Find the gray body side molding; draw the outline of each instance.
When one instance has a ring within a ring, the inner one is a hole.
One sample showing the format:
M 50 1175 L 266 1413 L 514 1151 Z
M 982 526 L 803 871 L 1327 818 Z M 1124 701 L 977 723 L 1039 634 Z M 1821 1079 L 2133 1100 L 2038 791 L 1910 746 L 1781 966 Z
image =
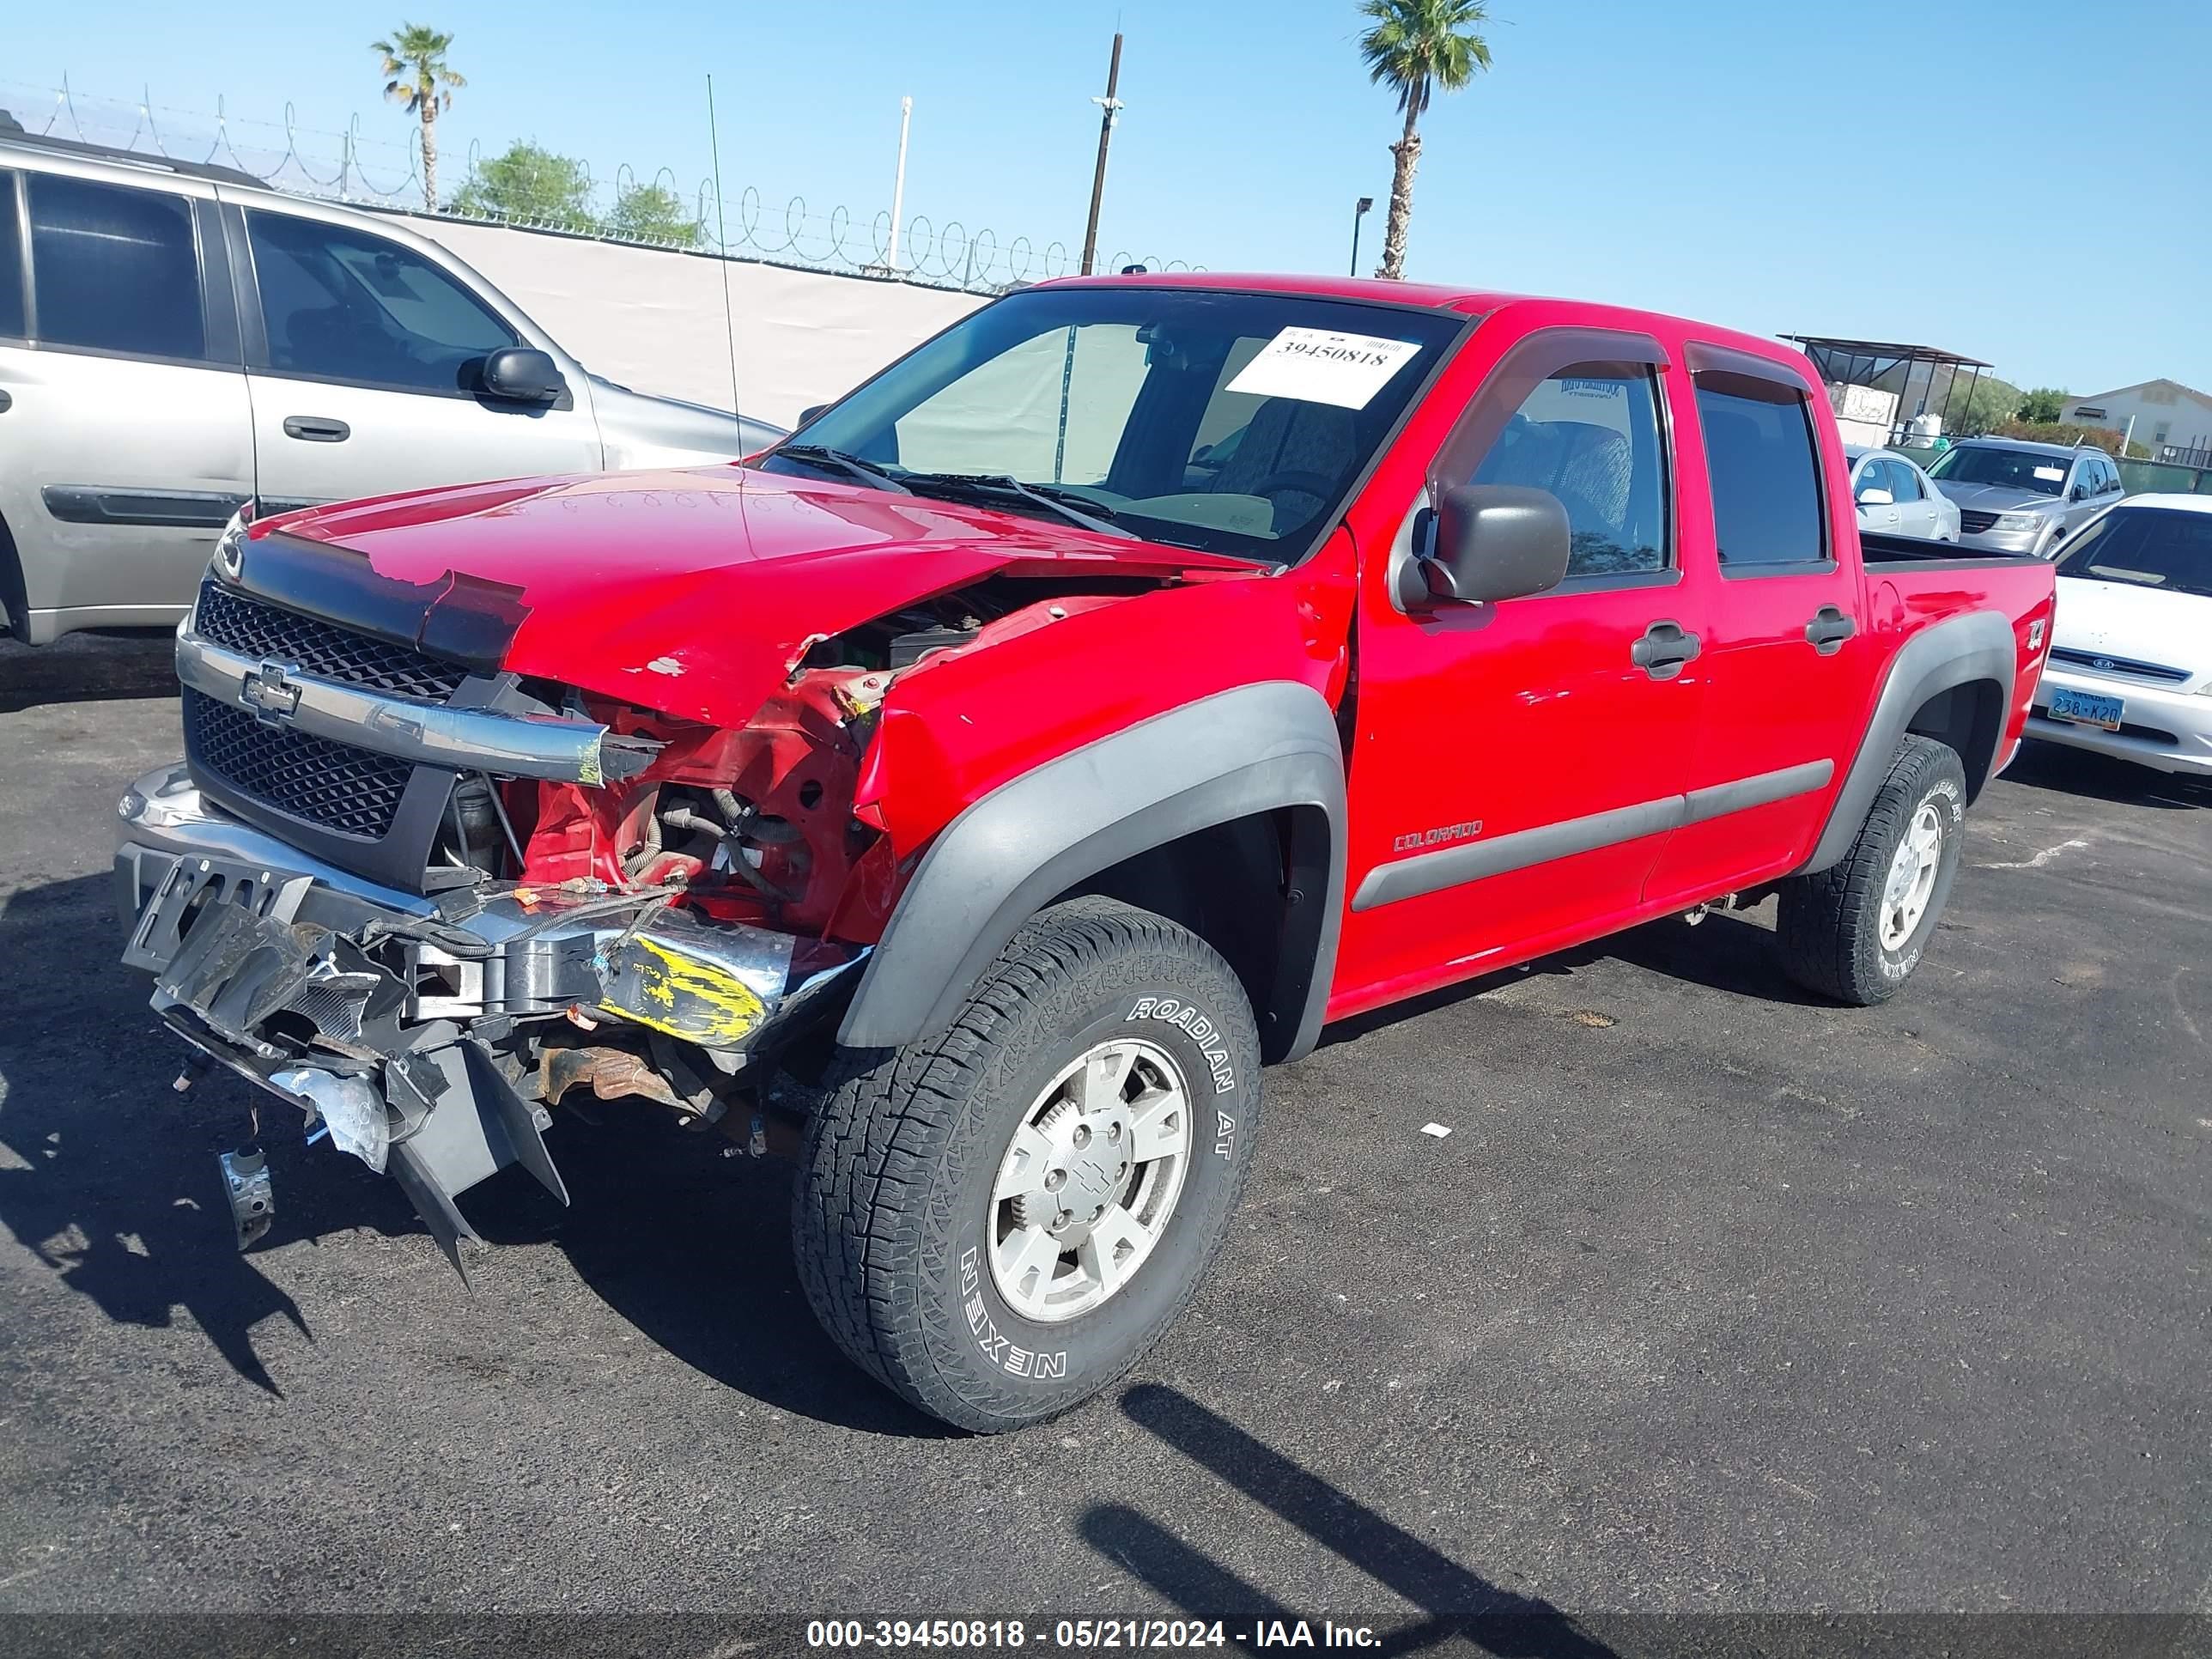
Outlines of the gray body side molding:
M 1085 745 L 1007 783 L 968 808 L 935 839 L 898 903 L 841 1025 L 837 1041 L 851 1048 L 896 1047 L 949 1024 L 989 963 L 1024 920 L 1073 885 L 1136 854 L 1203 829 L 1279 807 L 1316 807 L 1327 814 L 1329 842 L 1325 891 L 1305 891 L 1300 912 L 1316 937 L 1288 1059 L 1310 1052 L 1318 1036 L 1337 950 L 1345 879 L 1345 761 L 1333 709 L 1314 689 L 1295 682 L 1262 682 L 1209 696 Z
M 1824 789 L 1833 776 L 1833 762 L 1823 759 L 1614 809 L 1414 855 L 1371 868 L 1356 892 L 1350 908 L 1358 912 L 1657 834 Z
M 1799 873 L 1813 873 L 1832 867 L 1847 854 L 1867 817 L 1875 795 L 1913 716 L 1930 698 L 1955 687 L 1981 680 L 1995 681 L 2002 689 L 2000 721 L 2008 716 L 2014 694 L 2017 647 L 2009 620 L 2000 612 L 1984 611 L 1945 619 L 1915 635 L 1896 653 L 1866 732 L 1814 850 Z M 1969 779 L 1970 788 L 1977 794 L 1988 779 Z M 1990 761 L 1992 770 L 2002 757 L 2001 739 Z

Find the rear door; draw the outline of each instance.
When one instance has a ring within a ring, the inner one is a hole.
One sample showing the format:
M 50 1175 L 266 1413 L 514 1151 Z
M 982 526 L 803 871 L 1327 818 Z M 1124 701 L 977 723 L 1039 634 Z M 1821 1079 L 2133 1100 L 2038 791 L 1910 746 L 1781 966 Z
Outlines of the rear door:
M 1857 741 L 1870 703 L 1875 656 L 1866 635 L 1857 538 L 1850 506 L 1834 497 L 1842 469 L 1829 470 L 1825 458 L 1840 447 L 1828 407 L 1794 368 L 1743 350 L 1692 342 L 1685 351 L 1695 384 L 1695 415 L 1682 467 L 1686 538 L 1715 549 L 1720 579 L 1712 592 L 1705 712 L 1688 769 L 1686 820 L 1658 857 L 1646 895 L 1653 901 L 1696 902 L 1794 867 L 1808 853 Z
M 1668 396 L 1677 373 L 1664 346 L 1649 335 L 1577 327 L 1529 327 L 1512 311 L 1484 325 L 1468 349 L 1475 392 L 1430 465 L 1426 491 L 1408 503 L 1395 546 L 1364 557 L 1350 793 L 1350 910 L 1340 942 L 1335 1012 L 1348 1012 L 1602 932 L 1634 908 L 1680 790 L 1704 689 L 1705 582 L 1686 580 L 1677 554 Z M 1565 506 L 1574 541 L 1570 575 L 1556 590 L 1496 603 L 1402 609 L 1395 579 L 1437 488 L 1467 483 L 1522 485 L 1551 493 Z
M 24 592 L 8 598 L 25 608 L 34 640 L 74 627 L 158 624 L 173 620 L 188 601 L 222 526 L 252 486 L 251 427 L 225 254 L 210 186 L 149 171 L 143 182 L 115 183 L 104 169 L 58 162 L 53 169 L 0 170 L 0 257 L 14 265 L 0 293 L 0 506 L 22 568 Z
M 453 272 L 418 249 L 350 224 L 249 205 L 232 222 L 251 282 L 243 311 L 259 493 L 271 509 L 429 486 L 599 468 L 601 451 L 582 374 L 569 373 L 568 391 L 552 405 L 519 406 L 483 398 L 478 383 L 483 358 L 494 350 L 519 344 L 548 349 Z

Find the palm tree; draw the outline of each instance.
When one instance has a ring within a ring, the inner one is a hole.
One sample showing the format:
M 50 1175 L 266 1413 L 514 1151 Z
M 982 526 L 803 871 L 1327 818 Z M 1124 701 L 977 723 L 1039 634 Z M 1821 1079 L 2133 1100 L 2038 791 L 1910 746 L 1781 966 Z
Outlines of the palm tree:
M 392 40 L 373 43 L 371 49 L 380 55 L 380 72 L 389 78 L 384 90 L 386 97 L 402 104 L 410 113 L 420 115 L 424 192 L 425 210 L 434 210 L 437 205 L 437 150 L 434 128 L 438 115 L 451 107 L 452 90 L 466 87 L 465 77 L 448 66 L 444 57 L 453 42 L 453 34 L 412 24 L 404 24 Z
M 1372 24 L 1359 38 L 1359 49 L 1373 82 L 1392 88 L 1405 118 L 1402 137 L 1389 147 L 1395 161 L 1382 263 L 1376 275 L 1389 279 L 1402 279 L 1413 179 L 1421 144 L 1417 124 L 1438 88 L 1451 93 L 1466 88 L 1477 72 L 1489 69 L 1492 57 L 1486 41 L 1473 29 L 1487 21 L 1485 0 L 1363 0 L 1361 12 Z

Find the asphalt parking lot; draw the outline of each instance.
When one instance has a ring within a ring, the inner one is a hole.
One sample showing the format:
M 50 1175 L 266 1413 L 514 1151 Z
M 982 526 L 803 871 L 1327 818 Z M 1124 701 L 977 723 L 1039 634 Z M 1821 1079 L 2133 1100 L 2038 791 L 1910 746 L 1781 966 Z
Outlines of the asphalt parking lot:
M 1579 1632 L 1644 1611 L 2212 1611 L 2212 794 L 2060 754 L 2033 752 L 1981 805 L 1942 937 L 1908 994 L 1871 1012 L 1813 1006 L 1778 977 L 1765 913 L 1661 925 L 1339 1030 L 1309 1062 L 1271 1075 L 1258 1169 L 1224 1258 L 1191 1313 L 1121 1389 L 1046 1429 L 988 1441 L 946 1435 L 848 1370 L 808 1315 L 786 1243 L 788 1175 L 617 1109 L 557 1131 L 575 1205 L 564 1217 L 513 1171 L 473 1206 L 491 1237 L 465 1291 L 392 1184 L 276 1125 L 276 1227 L 250 1255 L 233 1249 L 213 1156 L 237 1141 L 248 1091 L 228 1079 L 172 1094 L 179 1054 L 120 967 L 107 875 L 113 801 L 125 781 L 176 749 L 174 703 L 137 694 L 65 701 L 44 685 L 0 719 L 0 1613 L 295 1610 L 768 1611 L 810 1616 L 1107 1616 L 1223 1607 L 1409 1630 L 1503 1607 Z M 142 694 L 145 663 L 126 648 L 84 684 Z

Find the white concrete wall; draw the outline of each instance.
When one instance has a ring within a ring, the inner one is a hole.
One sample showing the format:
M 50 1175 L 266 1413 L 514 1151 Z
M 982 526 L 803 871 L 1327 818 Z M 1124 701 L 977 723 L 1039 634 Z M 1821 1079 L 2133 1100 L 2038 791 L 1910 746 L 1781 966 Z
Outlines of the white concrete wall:
M 2062 408 L 2062 418 L 2124 432 L 2134 416 L 2133 442 L 2147 446 L 2154 459 L 2161 443 L 2183 448 L 2212 447 L 2212 407 L 2171 382 L 2151 382 L 2142 387 L 2117 394 L 2070 401 Z M 2078 412 L 2084 404 L 2104 411 L 2097 416 L 2083 416 Z M 2157 434 L 2160 425 L 2168 428 L 2161 440 Z
M 739 399 L 744 413 L 789 426 L 805 406 L 833 398 L 983 301 L 978 296 L 866 277 L 817 272 L 410 215 L 409 228 L 447 246 L 519 305 L 592 372 L 635 389 L 727 409 L 732 400 L 721 279 L 726 269 L 737 342 Z

